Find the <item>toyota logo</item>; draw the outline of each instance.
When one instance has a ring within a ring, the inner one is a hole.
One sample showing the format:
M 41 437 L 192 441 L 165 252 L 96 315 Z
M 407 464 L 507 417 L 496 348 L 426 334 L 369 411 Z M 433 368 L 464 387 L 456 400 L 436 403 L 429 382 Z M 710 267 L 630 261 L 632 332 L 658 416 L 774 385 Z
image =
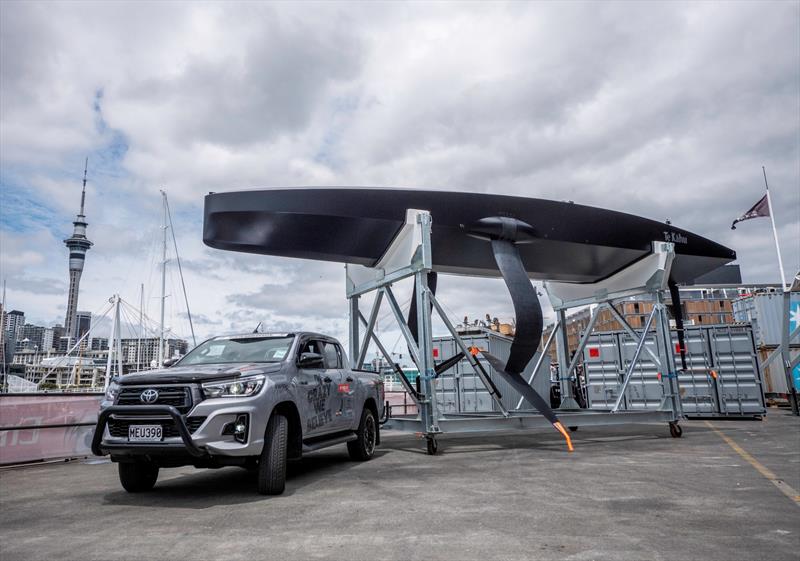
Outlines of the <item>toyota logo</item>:
M 140 395 L 140 401 L 144 403 L 154 403 L 158 398 L 159 394 L 157 390 L 153 389 L 145 389 Z

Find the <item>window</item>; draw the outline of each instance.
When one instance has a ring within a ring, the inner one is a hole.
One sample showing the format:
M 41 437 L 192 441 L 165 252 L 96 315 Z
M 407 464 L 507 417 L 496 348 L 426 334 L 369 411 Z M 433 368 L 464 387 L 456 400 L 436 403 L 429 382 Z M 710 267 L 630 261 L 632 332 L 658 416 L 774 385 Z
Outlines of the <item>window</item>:
M 260 335 L 245 335 L 247 336 L 220 337 L 204 342 L 189 353 L 180 361 L 180 365 L 213 364 L 218 364 L 244 362 L 281 362 L 286 356 L 295 337 L 272 337 Z
M 340 360 L 338 351 L 335 344 L 328 342 L 324 344 L 324 350 L 323 354 L 325 358 L 326 368 L 341 368 Z
M 318 341 L 312 340 L 308 341 L 302 345 L 298 354 L 298 359 L 304 353 L 313 353 L 318 354 L 324 357 L 324 343 Z M 324 366 L 314 366 L 315 369 L 320 368 L 324 368 Z M 305 366 L 302 368 L 310 368 Z

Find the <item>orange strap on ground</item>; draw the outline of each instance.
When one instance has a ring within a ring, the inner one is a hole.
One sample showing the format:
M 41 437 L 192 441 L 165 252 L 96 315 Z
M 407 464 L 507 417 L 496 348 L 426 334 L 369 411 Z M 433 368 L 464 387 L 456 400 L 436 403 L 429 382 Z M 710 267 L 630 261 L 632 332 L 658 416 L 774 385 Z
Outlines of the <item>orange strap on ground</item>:
M 568 432 L 561 423 L 558 421 L 552 424 L 563 436 L 567 443 L 568 449 L 571 453 L 574 449 Z

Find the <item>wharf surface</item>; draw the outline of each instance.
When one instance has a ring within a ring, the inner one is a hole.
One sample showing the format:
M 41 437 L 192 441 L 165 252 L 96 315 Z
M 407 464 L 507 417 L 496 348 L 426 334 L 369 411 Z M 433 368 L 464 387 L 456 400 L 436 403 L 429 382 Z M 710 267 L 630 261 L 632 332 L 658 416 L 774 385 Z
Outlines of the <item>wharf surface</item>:
M 424 441 L 403 433 L 383 432 L 383 443 L 372 462 L 350 462 L 344 446 L 323 450 L 290 465 L 286 493 L 279 497 L 258 496 L 254 476 L 238 467 L 213 470 L 163 469 L 153 492 L 133 495 L 123 491 L 118 482 L 116 465 L 100 458 L 0 470 L 0 560 L 246 560 L 258 559 L 409 560 L 565 559 L 584 560 L 799 560 L 800 548 L 800 419 L 773 407 L 763 421 L 682 421 L 683 439 L 671 438 L 666 424 L 584 427 L 572 434 L 576 452 L 569 454 L 557 432 L 545 431 L 441 437 L 439 456 L 426 456 Z

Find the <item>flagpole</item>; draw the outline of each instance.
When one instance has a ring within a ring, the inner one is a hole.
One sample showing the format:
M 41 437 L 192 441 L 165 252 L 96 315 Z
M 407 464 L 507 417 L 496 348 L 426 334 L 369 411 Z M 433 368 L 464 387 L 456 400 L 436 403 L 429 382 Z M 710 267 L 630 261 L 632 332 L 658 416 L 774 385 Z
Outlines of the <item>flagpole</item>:
M 780 271 L 782 284 L 781 285 L 783 291 L 787 291 L 784 269 L 779 244 L 773 209 L 771 202 L 771 198 L 764 165 L 762 167 L 762 171 L 764 175 L 766 190 L 767 200 L 770 212 L 769 212 L 771 221 L 773 234 L 774 238 Z

